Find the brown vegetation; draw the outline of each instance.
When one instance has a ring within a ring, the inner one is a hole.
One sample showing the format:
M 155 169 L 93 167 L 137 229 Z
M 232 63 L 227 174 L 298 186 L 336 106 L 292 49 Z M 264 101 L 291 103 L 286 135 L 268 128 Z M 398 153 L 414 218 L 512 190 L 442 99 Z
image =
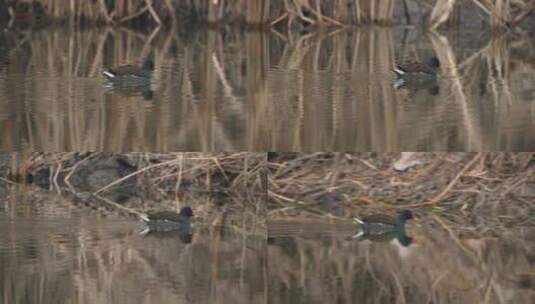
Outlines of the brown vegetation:
M 175 24 L 177 20 L 201 17 L 199 18 L 210 23 L 241 22 L 251 25 L 269 26 L 284 22 L 291 26 L 295 23 L 318 26 L 344 26 L 356 24 L 373 23 L 388 24 L 393 22 L 395 0 L 332 0 L 328 1 L 308 0 L 275 1 L 269 0 L 246 1 L 190 0 L 186 1 L 170 0 L 159 1 L 145 0 L 86 1 L 82 0 L 35 0 L 41 12 L 53 19 L 68 19 L 73 25 L 87 20 L 112 24 L 119 24 L 138 19 L 157 24 L 168 22 Z M 491 28 L 503 28 L 517 24 L 527 17 L 535 8 L 534 0 L 505 1 L 501 0 L 491 1 L 471 0 L 489 17 Z M 434 3 L 428 21 L 429 27 L 435 28 L 447 20 L 454 8 L 456 0 L 439 0 Z M 11 18 L 16 18 L 17 14 L 24 15 L 29 12 L 22 12 L 19 3 L 27 3 L 28 1 L 16 0 L 11 3 Z M 406 0 L 403 3 L 407 19 L 411 19 Z M 32 14 L 36 5 L 22 5 Z
M 77 31 L 54 30 L 19 36 L 7 34 L 15 48 L 11 52 L 25 52 L 26 56 L 13 56 L 5 73 L 11 76 L 2 81 L 0 107 L 15 115 L 0 114 L 0 144 L 4 150 L 53 151 L 177 151 L 186 150 L 209 151 L 277 150 L 286 151 L 343 149 L 353 151 L 371 150 L 378 151 L 448 150 L 454 147 L 464 150 L 493 151 L 524 149 L 533 145 L 532 137 L 534 108 L 527 102 L 534 79 L 535 66 L 531 54 L 535 46 L 529 38 L 508 41 L 506 37 L 496 37 L 474 49 L 455 49 L 451 40 L 444 36 L 430 34 L 426 40 L 419 36 L 396 49 L 392 30 L 387 28 L 370 28 L 361 30 L 296 35 L 292 33 L 229 33 L 210 31 L 181 33 L 158 30 L 148 33 L 127 30 Z M 103 68 L 128 63 L 137 63 L 150 56 L 158 67 L 154 73 L 155 92 L 152 103 L 138 96 L 110 95 L 103 89 L 101 75 Z M 423 60 L 429 56 L 431 48 L 443 63 L 439 94 L 431 97 L 424 88 L 409 98 L 393 88 L 391 68 L 399 58 Z M 451 117 L 447 127 L 448 138 L 444 136 L 443 124 L 435 123 Z M 20 73 L 46 77 L 28 77 L 22 86 Z M 415 107 L 415 102 L 427 105 Z
M 399 154 L 349 153 L 322 153 L 298 154 L 272 153 L 269 162 L 269 210 L 270 218 L 286 218 L 285 214 L 297 211 L 307 216 L 326 216 L 345 219 L 360 211 L 383 210 L 389 212 L 403 208 L 438 208 L 435 210 L 445 210 L 469 212 L 477 216 L 486 216 L 492 214 L 500 225 L 492 229 L 500 229 L 515 223 L 534 221 L 528 215 L 534 208 L 532 201 L 535 189 L 535 160 L 532 153 L 422 153 L 421 157 L 424 164 L 418 166 L 406 172 L 397 172 L 392 165 Z M 334 216 L 324 204 L 341 204 L 341 213 Z M 339 197 L 333 202 L 325 202 L 325 195 Z M 485 210 L 485 214 L 480 214 L 479 210 Z
M 69 152 L 63 153 L 0 154 L 0 231 L 0 287 L 2 303 L 20 303 L 25 301 L 44 303 L 64 303 L 73 302 L 96 303 L 129 303 L 143 302 L 234 303 L 258 303 L 265 300 L 267 275 L 265 197 L 266 153 L 137 153 L 117 154 L 101 152 Z M 125 215 L 124 211 L 134 214 L 148 210 L 175 210 L 186 204 L 194 209 L 192 240 L 184 241 L 174 232 L 141 234 L 142 224 Z
M 455 51 L 451 41 L 445 36 L 431 34 L 426 37 L 430 40 L 416 38 L 414 44 L 403 44 L 395 48 L 391 30 L 382 28 L 374 28 L 352 32 L 340 31 L 327 34 L 311 34 L 299 36 L 288 41 L 277 69 L 268 74 L 268 83 L 274 102 L 267 115 L 274 122 L 272 135 L 276 151 L 328 151 L 332 150 L 357 151 L 444 151 L 460 144 L 458 150 L 481 151 L 512 150 L 510 129 L 519 121 L 530 121 L 523 118 L 513 119 L 509 116 L 521 117 L 533 111 L 518 93 L 529 89 L 520 87 L 521 83 L 513 80 L 523 74 L 526 82 L 534 83 L 534 79 L 526 74 L 524 69 L 535 71 L 526 57 L 521 64 L 510 56 L 512 48 L 523 45 L 521 42 L 509 44 L 504 36 L 493 39 L 476 50 L 469 50 L 473 55 L 461 58 L 457 57 L 462 50 Z M 402 58 L 424 60 L 429 57 L 429 49 L 438 56 L 442 64 L 442 76 L 436 84 L 441 90 L 435 96 L 431 95 L 425 86 L 400 90 L 393 89 L 391 67 Z M 481 116 L 479 103 L 486 100 L 493 100 L 483 107 L 496 109 Z M 453 119 L 446 131 L 435 123 L 448 117 Z M 519 143 L 530 138 L 528 129 L 512 141 Z M 486 127 L 485 122 L 491 120 L 497 123 Z M 533 49 L 529 39 L 524 42 L 530 45 L 527 49 Z M 499 114 L 493 118 L 485 115 L 492 113 Z M 290 134 L 284 137 L 276 134 Z M 488 76 L 492 81 L 484 80 Z M 453 111 L 458 114 L 450 116 Z
M 354 153 L 312 153 L 308 154 L 272 153 L 269 157 L 268 254 L 270 266 L 269 286 L 271 303 L 282 302 L 285 296 L 305 289 L 308 303 L 340 302 L 389 303 L 421 303 L 482 302 L 491 303 L 528 302 L 533 298 L 533 263 L 535 212 L 535 158 L 533 153 L 418 153 L 421 163 L 404 172 L 398 172 L 393 167 L 400 154 Z M 395 242 L 375 243 L 351 238 L 358 230 L 350 221 L 351 217 L 374 213 L 394 214 L 397 210 L 410 208 L 418 217 L 407 225 L 408 233 L 416 241 L 407 248 Z
M 527 227 L 509 229 L 499 237 L 491 235 L 483 237 L 474 233 L 459 237 L 455 234 L 458 223 L 445 222 L 441 216 L 432 215 L 434 219 L 428 223 L 410 224 L 410 233 L 416 240 L 415 244 L 407 248 L 401 248 L 389 243 L 377 243 L 359 242 L 350 238 L 357 228 L 339 230 L 333 225 L 323 225 L 319 223 L 298 223 L 270 222 L 268 247 L 269 271 L 269 303 L 283 303 L 292 294 L 300 294 L 295 299 L 306 299 L 306 301 L 293 300 L 292 303 L 395 303 L 497 303 L 532 302 L 535 277 L 533 270 L 534 230 Z
M 1 181 L 10 184 L 21 182 L 36 184 L 48 189 L 73 196 L 73 200 L 91 207 L 102 207 L 113 212 L 137 216 L 149 209 L 164 209 L 178 210 L 181 206 L 190 205 L 196 209 L 198 217 L 210 222 L 233 221 L 236 215 L 243 216 L 248 213 L 260 225 L 265 224 L 264 203 L 266 192 L 265 153 L 238 153 L 234 154 L 222 153 L 172 153 L 168 154 L 140 153 L 117 154 L 100 152 L 92 153 L 69 152 L 67 153 L 32 153 L 28 155 L 11 154 L 9 168 L 5 171 Z M 146 197 L 152 204 L 140 203 L 139 196 Z
M 256 102 L 246 103 L 247 97 L 237 95 L 238 90 L 253 97 L 264 85 L 264 79 L 267 68 L 267 37 L 259 33 L 248 33 L 243 36 L 235 34 L 227 36 L 223 44 L 222 33 L 198 31 L 180 35 L 175 31 L 165 32 L 155 29 L 150 33 L 137 32 L 124 29 L 116 31 L 108 28 L 103 30 L 73 31 L 64 30 L 42 31 L 32 38 L 25 36 L 19 41 L 21 48 L 31 50 L 31 58 L 18 57 L 13 63 L 13 67 L 31 73 L 48 75 L 45 79 L 32 78 L 26 101 L 11 103 L 12 100 L 20 100 L 15 90 L 2 91 L 7 94 L 0 102 L 1 106 L 16 113 L 36 113 L 21 121 L 26 127 L 8 124 L 0 128 L 4 150 L 17 150 L 7 147 L 17 141 L 28 141 L 28 151 L 146 151 L 159 152 L 192 150 L 197 151 L 241 151 L 251 149 L 246 147 L 263 146 L 262 128 L 267 122 L 261 118 L 269 105 L 269 100 L 260 98 Z M 156 69 L 153 78 L 156 85 L 154 100 L 160 100 L 152 103 L 136 95 L 110 94 L 103 89 L 102 72 L 104 68 L 129 63 L 139 63 L 146 57 L 152 58 L 157 66 L 168 66 L 172 69 Z M 17 80 L 16 76 L 5 81 L 5 87 L 18 87 Z M 241 70 L 246 60 L 250 61 L 247 75 Z M 235 137 L 228 129 L 247 135 Z M 34 99 L 32 92 L 38 92 L 41 97 Z M 22 130 L 28 130 L 28 136 L 18 133 Z M 222 86 L 225 96 L 218 94 Z M 226 56 L 230 50 L 235 56 Z M 72 126 L 64 129 L 65 124 Z

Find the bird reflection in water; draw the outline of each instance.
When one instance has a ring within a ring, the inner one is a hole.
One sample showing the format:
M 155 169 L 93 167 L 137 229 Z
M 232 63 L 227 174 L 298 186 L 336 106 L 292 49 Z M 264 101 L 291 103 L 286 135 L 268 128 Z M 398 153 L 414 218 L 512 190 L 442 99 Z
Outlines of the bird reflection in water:
M 142 96 L 144 100 L 152 100 L 154 92 L 151 89 L 150 82 L 128 83 L 116 82 L 107 80 L 104 85 L 105 92 L 109 94 L 119 95 L 120 96 L 129 97 Z

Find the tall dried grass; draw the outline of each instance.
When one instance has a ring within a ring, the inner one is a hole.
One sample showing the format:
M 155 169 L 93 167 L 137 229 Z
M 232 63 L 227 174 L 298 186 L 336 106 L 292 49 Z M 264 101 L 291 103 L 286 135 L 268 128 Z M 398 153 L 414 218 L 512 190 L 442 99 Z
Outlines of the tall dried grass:
M 119 24 L 137 19 L 143 22 L 152 22 L 156 24 L 169 23 L 191 19 L 202 20 L 212 24 L 227 23 L 238 23 L 264 27 L 277 24 L 285 21 L 288 26 L 344 26 L 369 23 L 392 24 L 394 16 L 394 0 L 331 0 L 327 1 L 311 0 L 291 0 L 279 1 L 263 0 L 251 1 L 239 0 L 235 1 L 203 0 L 166 0 L 162 1 L 144 0 L 87 1 L 79 0 L 64 1 L 60 0 L 37 0 L 44 9 L 46 15 L 53 19 L 68 20 L 72 25 L 86 21 Z M 476 5 L 488 16 L 492 29 L 501 29 L 515 25 L 527 17 L 535 8 L 535 3 L 531 0 L 506 1 L 502 0 L 487 1 L 479 0 L 470 0 Z M 460 3 L 453 0 L 437 0 L 432 8 L 427 21 L 430 28 L 436 28 L 446 21 L 452 13 L 455 4 Z M 406 18 L 410 19 L 408 7 L 404 1 Z
M 502 30 L 514 26 L 529 16 L 533 12 L 535 11 L 535 1 L 529 0 L 505 1 L 507 0 L 470 0 L 488 16 L 491 29 L 496 30 Z M 432 10 L 428 22 L 431 29 L 436 28 L 446 21 L 452 12 L 456 1 L 454 0 L 437 0 Z

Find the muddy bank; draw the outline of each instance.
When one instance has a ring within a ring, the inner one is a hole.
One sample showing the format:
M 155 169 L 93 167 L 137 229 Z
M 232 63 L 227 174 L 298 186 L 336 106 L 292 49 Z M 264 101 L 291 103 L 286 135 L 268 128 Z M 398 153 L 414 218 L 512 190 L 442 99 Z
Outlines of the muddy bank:
M 163 154 L 141 153 L 129 153 L 121 154 L 101 152 L 73 152 L 71 153 L 35 153 L 25 156 L 15 153 L 6 153 L 0 154 L 0 175 L 14 181 L 26 181 L 47 188 L 52 184 L 62 186 L 70 186 L 85 191 L 95 191 L 107 186 L 117 180 L 128 176 L 121 184 L 130 184 L 142 178 L 154 178 L 150 184 L 139 185 L 145 187 L 156 187 L 165 192 L 173 191 L 181 187 L 191 187 L 206 191 L 253 191 L 261 192 L 264 186 L 261 181 L 266 157 L 264 153 L 177 153 Z
M 270 153 L 268 165 L 269 169 L 269 183 L 268 214 L 270 219 L 322 220 L 331 219 L 346 221 L 353 216 L 379 212 L 392 214 L 401 209 L 411 209 L 423 215 L 437 214 L 444 218 L 447 224 L 457 230 L 504 231 L 513 226 L 534 225 L 535 207 L 533 203 L 535 196 L 535 159 L 532 153 L 417 153 L 404 160 L 399 153 L 384 154 L 370 153 L 326 153 L 304 154 Z
M 390 303 L 400 299 L 408 303 L 470 303 L 484 300 L 489 303 L 529 302 L 533 295 L 535 280 L 532 270 L 535 263 L 534 249 L 535 223 L 535 157 L 530 153 L 269 153 L 268 242 L 268 258 L 271 266 L 269 279 L 270 303 L 322 303 L 334 300 L 339 303 Z M 378 213 L 392 215 L 403 209 L 411 210 L 415 217 L 403 226 L 403 234 L 411 238 L 409 243 L 400 242 L 398 236 L 389 238 L 389 233 L 364 237 L 352 217 Z
M 246 214 L 265 225 L 264 206 L 265 192 L 265 153 L 239 153 L 235 154 L 221 153 L 208 154 L 196 153 L 153 154 L 139 153 L 115 154 L 114 153 L 34 153 L 28 156 L 17 154 L 1 154 L 0 159 L 0 169 L 3 186 L 34 185 L 42 189 L 59 193 L 78 207 L 96 210 L 106 216 L 136 217 L 138 213 L 153 210 L 175 210 L 181 206 L 188 205 L 195 209 L 196 217 L 202 222 L 233 225 Z M 34 193 L 30 186 L 24 193 Z

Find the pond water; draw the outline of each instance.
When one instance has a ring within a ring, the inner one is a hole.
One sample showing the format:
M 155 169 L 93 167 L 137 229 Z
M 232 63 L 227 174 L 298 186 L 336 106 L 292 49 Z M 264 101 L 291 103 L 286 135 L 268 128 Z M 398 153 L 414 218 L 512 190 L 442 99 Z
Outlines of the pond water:
M 97 29 L 75 30 L 48 28 L 37 31 L 8 29 L 0 34 L 0 150 L 9 151 L 25 149 L 35 151 L 332 151 L 485 151 L 496 150 L 533 151 L 535 147 L 535 54 L 535 41 L 528 37 L 490 37 L 485 32 L 464 30 L 443 34 L 424 34 L 416 29 L 363 27 L 358 29 L 315 32 L 248 32 L 224 29 L 218 31 L 160 30 L 145 32 L 128 29 Z M 145 58 L 151 58 L 156 65 L 150 84 L 134 87 L 106 84 L 101 73 L 104 68 L 130 63 L 139 64 Z M 393 64 L 409 60 L 425 60 L 435 55 L 442 60 L 440 77 L 427 81 L 410 81 L 400 88 L 394 88 Z
M 265 238 L 253 233 L 256 229 L 249 229 L 250 234 L 225 226 L 210 226 L 194 222 L 193 236 L 189 239 L 175 233 L 139 234 L 143 227 L 139 221 L 117 214 L 82 207 L 56 194 L 33 190 L 29 192 L 22 189 L 9 191 L 2 189 L 0 200 L 0 303 L 7 303 L 222 303 L 265 303 L 266 293 L 266 259 Z
M 269 298 L 268 303 L 533 303 L 534 298 L 535 282 L 533 270 L 535 266 L 535 227 L 519 227 L 504 230 L 501 234 L 488 233 L 484 236 L 475 233 L 476 227 L 470 227 L 458 236 L 451 231 L 460 227 L 451 227 L 445 220 L 437 219 L 409 225 L 407 234 L 413 238 L 413 243 L 404 246 L 396 239 L 379 241 L 361 240 L 352 237 L 357 233 L 356 225 L 302 222 L 270 221 L 268 232 L 268 255 L 270 274 L 268 278 Z

